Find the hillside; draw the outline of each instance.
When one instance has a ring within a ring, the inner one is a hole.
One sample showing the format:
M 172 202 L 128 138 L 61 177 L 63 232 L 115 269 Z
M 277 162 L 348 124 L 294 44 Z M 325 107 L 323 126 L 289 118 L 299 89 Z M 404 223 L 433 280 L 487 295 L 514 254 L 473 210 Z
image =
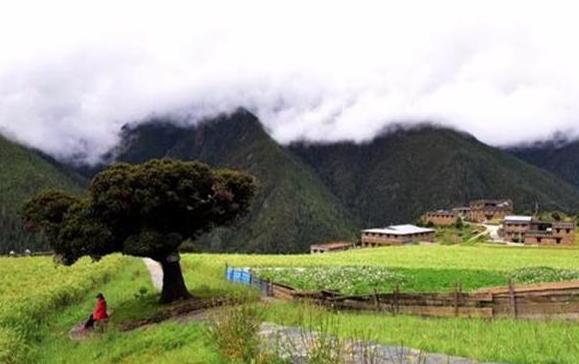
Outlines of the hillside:
M 579 193 L 575 188 L 552 175 L 526 163 L 502 151 L 483 144 L 471 136 L 448 129 L 426 126 L 408 130 L 398 129 L 385 134 L 366 144 L 341 143 L 333 144 L 315 144 L 297 143 L 290 146 L 290 150 L 317 171 L 328 187 L 343 202 L 344 206 L 368 226 L 381 226 L 386 224 L 413 221 L 427 209 L 449 207 L 464 204 L 473 199 L 484 198 L 512 198 L 518 211 L 531 210 L 537 201 L 543 209 L 557 209 L 574 212 L 579 210 Z
M 123 142 L 115 153 L 117 161 L 142 162 L 152 158 L 167 157 L 186 160 L 199 159 L 212 165 L 245 169 L 258 178 L 258 192 L 248 216 L 234 227 L 221 229 L 200 239 L 204 247 L 213 250 L 267 252 L 295 252 L 308 250 L 310 244 L 335 239 L 345 239 L 356 237 L 356 225 L 337 199 L 328 190 L 312 170 L 291 155 L 268 135 L 255 116 L 245 111 L 241 110 L 230 116 L 226 116 L 192 127 L 182 127 L 171 124 L 166 120 L 154 120 L 134 127 L 126 126 L 123 131 Z
M 80 193 L 80 180 L 53 160 L 12 142 L 0 136 L 0 189 L 0 253 L 4 253 L 13 249 L 19 251 L 26 249 L 37 250 L 47 249 L 47 247 L 38 236 L 24 231 L 19 216 L 21 208 L 25 200 L 41 190 L 51 188 L 57 188 Z
M 509 152 L 531 164 L 549 171 L 579 188 L 579 141 L 567 142 L 550 141 L 545 142 L 519 146 L 508 149 Z

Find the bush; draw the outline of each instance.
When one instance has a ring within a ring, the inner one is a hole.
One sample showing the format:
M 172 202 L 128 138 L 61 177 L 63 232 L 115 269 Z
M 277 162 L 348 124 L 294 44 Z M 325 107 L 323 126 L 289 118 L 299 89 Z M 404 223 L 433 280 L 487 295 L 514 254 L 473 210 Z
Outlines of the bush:
M 215 344 L 222 355 L 230 361 L 246 363 L 253 363 L 260 355 L 260 351 L 259 332 L 262 320 L 255 305 L 239 305 L 220 312 L 214 316 L 208 330 L 208 336 L 211 342 Z

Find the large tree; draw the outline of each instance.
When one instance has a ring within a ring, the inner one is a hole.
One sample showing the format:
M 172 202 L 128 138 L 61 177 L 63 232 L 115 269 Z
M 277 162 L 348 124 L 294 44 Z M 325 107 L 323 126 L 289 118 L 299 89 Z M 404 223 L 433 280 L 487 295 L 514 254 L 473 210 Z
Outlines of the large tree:
M 36 196 L 25 204 L 23 216 L 28 228 L 42 231 L 47 238 L 59 261 L 66 265 L 74 264 L 81 256 L 89 256 L 97 260 L 106 255 L 117 252 L 134 256 L 149 257 L 160 263 L 164 273 L 161 302 L 166 303 L 190 297 L 185 285 L 179 261 L 178 249 L 182 243 L 216 227 L 228 224 L 247 212 L 255 190 L 254 178 L 242 172 L 225 169 L 213 169 L 202 163 L 164 159 L 150 161 L 143 164 L 115 164 L 96 175 L 91 182 L 88 197 L 80 198 L 58 191 L 47 191 Z

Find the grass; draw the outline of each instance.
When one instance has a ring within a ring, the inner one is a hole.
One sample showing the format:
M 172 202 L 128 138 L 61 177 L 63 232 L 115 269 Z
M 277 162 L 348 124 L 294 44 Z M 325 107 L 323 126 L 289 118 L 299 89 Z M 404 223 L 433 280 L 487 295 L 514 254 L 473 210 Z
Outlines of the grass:
M 450 245 L 457 244 L 470 243 L 473 238 L 479 234 L 481 229 L 477 227 L 466 224 L 459 228 L 455 226 L 443 227 L 437 227 L 435 235 L 435 241 L 443 245 Z
M 113 275 L 121 268 L 123 261 L 118 255 L 107 258 L 96 264 L 90 264 L 88 260 L 84 259 L 72 267 L 57 266 L 48 258 L 0 258 L 0 362 L 7 363 L 26 361 L 29 357 L 29 346 L 41 339 L 41 330 L 55 313 L 63 308 L 78 302 L 86 291 L 110 280 Z
M 329 315 L 340 320 L 338 335 L 357 336 L 371 328 L 373 337 L 380 343 L 409 346 L 429 352 L 438 352 L 481 360 L 515 363 L 579 363 L 579 324 L 557 320 L 549 321 L 534 321 L 499 319 L 489 320 L 449 318 L 424 318 L 408 316 L 395 316 L 367 313 L 333 313 L 293 304 L 282 303 L 268 306 L 265 311 L 268 320 L 283 324 L 297 325 L 303 322 L 304 311 L 314 310 L 314 315 Z M 483 279 L 489 279 L 489 285 L 493 285 L 517 269 L 532 267 L 548 267 L 560 269 L 576 269 L 579 256 L 579 250 L 573 249 L 504 247 L 500 246 L 421 245 L 358 250 L 324 255 L 290 255 L 286 256 L 250 255 L 191 254 L 184 257 L 185 264 L 195 267 L 195 282 L 210 282 L 221 279 L 225 264 L 242 267 L 251 266 L 278 266 L 301 267 L 346 265 L 353 266 L 373 265 L 393 268 L 406 274 L 413 273 L 419 277 L 415 289 L 443 288 L 460 277 L 465 287 L 481 285 Z M 190 285 L 191 273 L 185 269 L 187 280 Z
M 335 334 L 345 337 L 355 337 L 363 333 L 380 343 L 418 348 L 426 352 L 436 352 L 476 359 L 483 361 L 498 361 L 512 363 L 549 363 L 568 364 L 577 363 L 579 359 L 579 327 L 576 323 L 560 321 L 529 321 L 457 319 L 431 319 L 408 316 L 379 315 L 368 313 L 332 313 L 318 308 L 294 304 L 280 304 L 269 307 L 267 319 L 281 324 L 290 325 L 303 324 L 305 316 L 311 318 L 305 320 L 314 326 L 328 317 L 338 321 L 338 325 L 333 325 Z
M 38 327 L 38 340 L 33 342 L 30 362 L 53 363 L 75 363 L 80 362 L 103 363 L 225 363 L 214 344 L 206 335 L 206 327 L 200 323 L 183 324 L 167 322 L 129 332 L 121 332 L 116 328 L 123 320 L 143 318 L 153 314 L 158 307 L 156 303 L 157 294 L 152 288 L 144 265 L 137 259 L 126 259 L 124 265 L 106 283 L 98 282 L 56 314 L 50 314 L 51 321 Z M 325 255 L 292 255 L 282 256 L 258 255 L 184 254 L 182 262 L 188 287 L 195 295 L 207 297 L 227 295 L 252 299 L 258 297 L 256 292 L 244 286 L 231 284 L 224 280 L 225 263 L 236 266 L 279 266 L 302 267 L 346 265 L 387 267 L 408 276 L 416 276 L 415 290 L 442 288 L 449 285 L 458 277 L 474 287 L 487 278 L 489 284 L 519 268 L 544 266 L 561 269 L 576 269 L 579 250 L 537 249 L 457 245 L 451 246 L 411 246 L 361 250 Z M 516 363 L 579 363 L 579 324 L 560 321 L 438 319 L 366 313 L 335 313 L 297 304 L 275 303 L 261 306 L 267 320 L 290 325 L 304 324 L 303 315 L 313 316 L 312 324 L 327 317 L 338 320 L 341 324 L 335 328 L 335 334 L 345 337 L 357 336 L 371 329 L 371 337 L 384 344 L 403 345 L 431 352 L 438 352 L 482 360 Z M 68 339 L 68 330 L 87 316 L 94 304 L 94 293 L 101 290 L 108 298 L 110 307 L 114 312 L 110 327 L 105 333 L 83 342 L 73 342 Z M 32 262 L 38 259 L 44 270 L 49 269 L 40 258 L 27 258 Z
M 493 271 L 505 271 L 532 266 L 547 266 L 555 268 L 575 269 L 579 260 L 579 249 L 513 247 L 495 246 L 466 246 L 456 245 L 446 246 L 433 244 L 427 245 L 396 246 L 392 247 L 369 249 L 361 249 L 328 254 L 312 255 L 261 255 L 239 254 L 188 254 L 183 257 L 184 264 L 190 267 L 196 267 L 195 271 L 208 268 L 215 274 L 222 274 L 226 264 L 239 267 L 275 267 L 279 266 L 290 267 L 325 266 L 345 265 L 354 266 L 371 265 L 402 268 L 476 270 Z
M 118 329 L 120 322 L 149 317 L 158 309 L 158 297 L 151 284 L 148 273 L 140 260 L 127 258 L 125 266 L 112 280 L 97 289 L 104 293 L 113 314 L 104 334 L 95 334 L 91 339 L 79 342 L 71 341 L 68 336 L 68 332 L 73 326 L 86 319 L 94 306 L 94 298 L 96 290 L 87 291 L 80 303 L 69 307 L 53 317 L 55 320 L 41 330 L 42 339 L 35 345 L 31 362 L 46 363 L 132 363 L 139 364 L 147 362 L 162 363 L 214 363 L 218 364 L 225 363 L 210 342 L 206 341 L 205 326 L 199 322 L 185 325 L 174 322 L 166 322 L 149 327 L 128 332 L 122 332 Z M 138 292 L 147 289 L 146 295 Z

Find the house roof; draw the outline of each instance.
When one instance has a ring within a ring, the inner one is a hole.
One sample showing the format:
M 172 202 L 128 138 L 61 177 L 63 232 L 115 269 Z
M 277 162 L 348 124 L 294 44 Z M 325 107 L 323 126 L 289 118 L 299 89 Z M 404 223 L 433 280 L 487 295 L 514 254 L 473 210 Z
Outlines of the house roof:
M 383 228 L 376 228 L 363 230 L 363 232 L 368 233 L 376 233 L 398 235 L 406 235 L 422 233 L 427 233 L 434 232 L 434 229 L 418 227 L 418 226 L 407 224 L 402 225 L 393 225 Z
M 507 216 L 503 219 L 507 222 L 529 222 L 529 224 L 532 220 L 532 217 L 530 216 L 512 215 L 511 216 Z

